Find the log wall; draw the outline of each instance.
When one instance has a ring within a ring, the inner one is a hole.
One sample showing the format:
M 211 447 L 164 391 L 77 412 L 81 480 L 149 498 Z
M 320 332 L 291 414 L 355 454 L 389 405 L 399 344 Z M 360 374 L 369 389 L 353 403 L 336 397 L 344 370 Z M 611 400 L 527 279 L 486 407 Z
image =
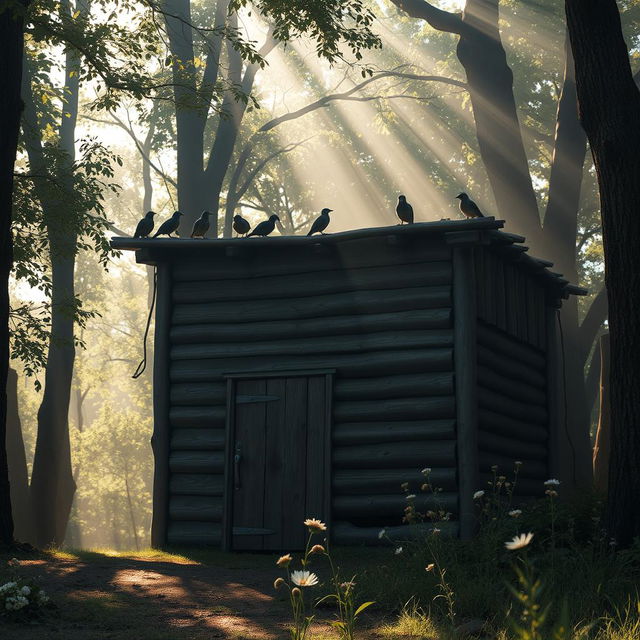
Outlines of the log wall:
M 422 494 L 415 505 L 422 510 L 438 507 L 458 513 L 455 386 L 453 366 L 452 278 L 451 251 L 438 239 L 412 244 L 390 242 L 385 249 L 345 256 L 330 254 L 265 265 L 239 254 L 215 261 L 183 261 L 173 266 L 168 356 L 169 362 L 168 421 L 170 426 L 167 542 L 171 544 L 219 543 L 222 527 L 225 429 L 227 393 L 225 373 L 331 368 L 336 370 L 333 392 L 332 479 L 332 518 L 337 542 L 366 542 L 383 526 L 400 526 L 406 502 L 400 484 L 408 481 L 415 494 L 424 480 L 419 470 L 431 466 L 433 483 L 442 489 L 437 501 Z
M 478 456 L 480 488 L 485 488 L 499 476 L 503 475 L 513 482 L 515 462 L 520 461 L 515 492 L 522 496 L 538 496 L 544 493 L 543 481 L 550 476 L 549 462 L 551 445 L 552 423 L 549 411 L 549 386 L 547 326 L 549 302 L 543 286 L 533 273 L 529 272 L 516 262 L 508 262 L 490 249 L 478 247 L 475 253 L 477 298 L 479 302 L 477 312 Z

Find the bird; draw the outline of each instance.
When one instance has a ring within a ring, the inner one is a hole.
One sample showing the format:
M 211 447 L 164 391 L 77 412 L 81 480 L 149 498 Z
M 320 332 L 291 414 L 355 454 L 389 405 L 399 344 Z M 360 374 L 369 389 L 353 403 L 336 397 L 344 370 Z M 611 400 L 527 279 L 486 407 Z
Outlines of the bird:
M 459 206 L 461 211 L 466 218 L 480 218 L 485 217 L 475 202 L 470 199 L 466 193 L 462 192 L 455 197 L 460 200 Z
M 250 231 L 251 227 L 249 222 L 240 215 L 234 215 L 233 220 L 233 228 L 239 236 L 240 235 L 245 236 Z
M 323 208 L 319 217 L 315 219 L 307 235 L 310 236 L 315 233 L 319 233 L 323 234 L 325 229 L 327 228 L 330 222 L 330 218 L 329 213 L 334 210 L 327 208 Z
M 191 238 L 204 238 L 206 234 L 210 227 L 209 216 L 210 212 L 206 210 L 202 212 L 201 217 L 197 220 L 195 222 L 192 229 Z
M 252 232 L 248 234 L 248 237 L 255 236 L 260 236 L 264 237 L 269 235 L 275 229 L 275 225 L 276 221 L 281 221 L 277 215 L 273 214 L 265 221 L 261 222 L 256 226 Z
M 398 195 L 398 203 L 396 208 L 396 212 L 401 222 L 400 224 L 406 223 L 411 224 L 414 222 L 414 214 L 412 206 L 408 203 L 405 195 Z
M 180 217 L 184 215 L 179 211 L 175 211 L 170 219 L 162 223 L 158 230 L 153 237 L 155 238 L 161 235 L 167 235 L 172 238 L 171 234 L 175 232 L 178 228 L 180 223 Z
M 154 226 L 154 221 L 153 216 L 157 214 L 153 211 L 148 211 L 142 219 L 138 222 L 133 238 L 144 238 L 148 237 L 153 230 Z

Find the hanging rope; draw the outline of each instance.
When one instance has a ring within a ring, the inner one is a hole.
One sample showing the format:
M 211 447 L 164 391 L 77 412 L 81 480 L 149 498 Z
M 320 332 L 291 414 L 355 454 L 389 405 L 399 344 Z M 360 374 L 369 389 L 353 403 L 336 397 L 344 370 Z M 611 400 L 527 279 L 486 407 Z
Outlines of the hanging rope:
M 152 300 L 147 320 L 143 341 L 143 358 L 131 378 L 136 379 L 145 371 L 147 363 L 147 339 L 150 327 L 151 320 L 156 301 L 157 287 L 157 269 L 155 266 L 154 269 Z
M 576 480 L 576 463 L 577 461 L 575 447 L 568 426 L 568 398 L 567 385 L 566 362 L 565 351 L 564 334 L 561 319 L 560 310 L 556 311 L 560 336 L 562 359 L 563 388 L 564 402 L 564 428 L 568 442 L 570 446 L 572 454 L 572 476 L 574 483 Z

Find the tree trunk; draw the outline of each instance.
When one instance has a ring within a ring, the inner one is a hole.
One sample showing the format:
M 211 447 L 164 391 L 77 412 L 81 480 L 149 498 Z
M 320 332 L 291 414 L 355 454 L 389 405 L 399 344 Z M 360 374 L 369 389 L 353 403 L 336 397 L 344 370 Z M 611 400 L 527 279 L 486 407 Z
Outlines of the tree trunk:
M 470 99 L 472 104 L 479 147 L 496 202 L 499 215 L 506 220 L 517 220 L 518 231 L 526 236 L 528 242 L 534 249 L 540 246 L 540 220 L 536 198 L 532 185 L 513 92 L 513 74 L 507 62 L 499 31 L 499 0 L 467 0 L 462 20 L 463 26 L 457 48 L 457 55 L 466 73 Z
M 34 542 L 30 503 L 28 470 L 22 430 L 18 407 L 18 398 L 17 387 L 18 377 L 15 370 L 9 369 L 7 389 L 8 406 L 7 415 L 7 432 L 6 443 L 8 459 L 9 475 L 11 486 L 11 498 L 13 518 L 15 527 L 15 539 L 24 542 Z
M 640 216 L 638 210 L 640 199 L 640 154 L 640 93 L 634 82 L 615 0 L 566 0 L 567 22 L 575 60 L 577 92 L 581 122 L 587 134 L 595 164 L 600 193 L 607 289 L 609 302 L 610 351 L 611 439 L 612 443 L 609 477 L 607 521 L 610 535 L 622 546 L 629 546 L 635 537 L 640 536 L 640 474 L 637 469 L 640 458 L 640 326 L 636 320 L 640 302 L 640 253 L 637 249 L 637 240 L 640 236 Z
M 20 8 L 27 8 L 30 0 L 21 0 L 20 5 L 0 8 L 0 77 L 2 84 L 0 95 L 0 176 L 0 545 L 12 545 L 14 530 L 12 515 L 6 446 L 7 397 L 6 393 L 9 364 L 9 294 L 8 283 L 13 261 L 11 228 L 12 210 L 13 175 L 20 123 L 21 104 L 20 93 L 22 70 L 24 23 Z
M 38 413 L 38 431 L 31 483 L 31 498 L 38 546 L 59 545 L 63 543 L 76 487 L 72 472 L 68 417 L 75 355 L 74 314 L 76 301 L 74 272 L 77 247 L 77 227 L 73 188 L 73 166 L 75 158 L 75 129 L 78 112 L 80 59 L 76 52 L 70 49 L 66 53 L 65 84 L 67 88 L 65 110 L 66 114 L 61 117 L 59 135 L 63 157 L 59 164 L 56 179 L 59 191 L 57 198 L 41 197 L 49 244 L 52 289 L 51 300 L 51 329 L 46 367 L 43 398 Z M 41 146 L 31 143 L 29 156 L 42 164 Z M 35 110 L 30 94 L 29 116 L 37 126 Z M 62 3 L 62 9 L 70 13 L 69 3 Z M 88 13 L 88 4 L 84 3 L 81 10 Z

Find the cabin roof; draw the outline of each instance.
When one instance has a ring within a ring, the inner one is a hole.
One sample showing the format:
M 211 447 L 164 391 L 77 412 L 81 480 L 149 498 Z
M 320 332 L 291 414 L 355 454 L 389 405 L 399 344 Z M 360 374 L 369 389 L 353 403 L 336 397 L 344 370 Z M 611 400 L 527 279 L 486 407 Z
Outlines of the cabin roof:
M 570 283 L 559 274 L 550 270 L 554 263 L 527 254 L 528 247 L 524 245 L 525 237 L 501 231 L 504 221 L 489 217 L 469 220 L 447 220 L 381 227 L 368 228 L 311 236 L 280 236 L 244 238 L 223 238 L 195 240 L 188 238 L 147 238 L 113 237 L 110 245 L 117 250 L 136 251 L 136 262 L 143 264 L 157 264 L 190 258 L 201 260 L 207 257 L 233 256 L 249 248 L 260 252 L 262 259 L 268 259 L 271 254 L 281 262 L 285 250 L 307 246 L 319 249 L 323 247 L 337 249 L 341 251 L 358 251 L 365 242 L 371 251 L 370 243 L 378 241 L 384 243 L 416 238 L 441 236 L 444 242 L 463 236 L 466 243 L 491 246 L 508 262 L 518 263 L 519 268 L 536 274 L 548 288 L 557 291 L 564 299 L 571 295 L 586 295 L 588 291 Z

